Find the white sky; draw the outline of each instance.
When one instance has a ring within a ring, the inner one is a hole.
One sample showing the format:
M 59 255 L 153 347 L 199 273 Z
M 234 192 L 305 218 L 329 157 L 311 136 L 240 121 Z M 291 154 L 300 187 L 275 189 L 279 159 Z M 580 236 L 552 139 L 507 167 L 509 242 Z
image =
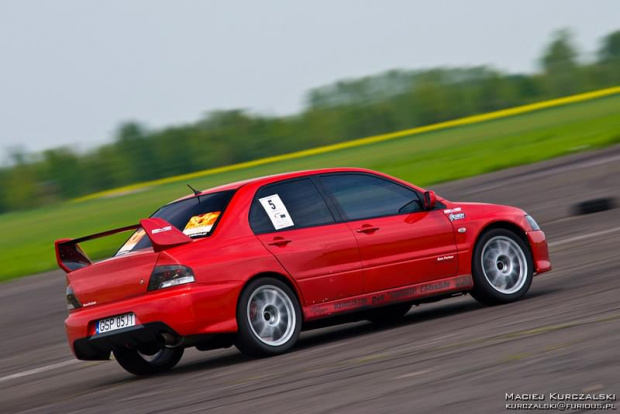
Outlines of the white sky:
M 537 0 L 369 1 L 357 0 L 211 1 L 160 0 L 54 1 L 0 0 L 0 158 L 5 149 L 18 144 L 32 151 L 68 144 L 83 150 L 111 139 L 118 122 L 137 119 L 152 128 L 195 120 L 211 109 L 245 108 L 267 114 L 290 114 L 301 108 L 305 91 L 340 79 L 367 75 L 394 68 L 413 69 L 445 65 L 454 66 L 488 64 L 514 72 L 535 71 L 542 48 L 555 28 L 572 27 L 582 52 L 592 54 L 602 36 L 620 28 L 620 0 Z

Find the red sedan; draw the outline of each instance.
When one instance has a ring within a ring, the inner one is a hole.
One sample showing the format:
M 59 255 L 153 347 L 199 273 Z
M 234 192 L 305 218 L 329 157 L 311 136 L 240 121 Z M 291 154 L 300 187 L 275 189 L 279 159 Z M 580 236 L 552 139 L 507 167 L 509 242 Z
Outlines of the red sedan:
M 303 328 L 344 318 L 365 319 L 378 323 L 397 320 L 407 313 L 412 305 L 469 293 L 483 304 L 494 305 L 522 299 L 531 285 L 533 275 L 551 270 L 545 236 L 533 218 L 519 208 L 487 204 L 451 202 L 404 181 L 365 169 L 340 168 L 289 173 L 239 182 L 203 191 L 167 204 L 139 224 L 80 238 L 56 241 L 57 263 L 67 274 L 67 338 L 76 357 L 83 360 L 108 360 L 112 352 L 123 369 L 140 376 L 166 371 L 177 364 L 187 346 L 203 350 L 234 346 L 253 357 L 281 354 L 294 346 Z M 134 233 L 112 258 L 93 264 L 78 243 L 124 231 Z

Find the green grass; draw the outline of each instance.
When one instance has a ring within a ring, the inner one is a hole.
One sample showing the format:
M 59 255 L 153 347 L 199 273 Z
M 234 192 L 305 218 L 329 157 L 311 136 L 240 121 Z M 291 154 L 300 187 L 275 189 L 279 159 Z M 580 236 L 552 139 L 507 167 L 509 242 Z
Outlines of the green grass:
M 295 170 L 342 166 L 364 167 L 379 170 L 423 186 L 552 158 L 572 152 L 607 146 L 620 142 L 620 95 L 472 125 L 417 135 L 365 146 L 208 176 L 193 180 L 191 184 L 197 188 L 205 188 L 246 178 Z M 55 239 L 67 237 L 72 238 L 135 223 L 141 218 L 146 217 L 161 205 L 188 193 L 185 183 L 180 182 L 152 187 L 140 192 L 118 197 L 57 205 L 30 211 L 0 215 L 0 281 L 52 269 L 56 267 L 53 245 Z M 84 249 L 94 258 L 100 258 L 111 254 L 127 235 L 118 235 L 87 243 Z

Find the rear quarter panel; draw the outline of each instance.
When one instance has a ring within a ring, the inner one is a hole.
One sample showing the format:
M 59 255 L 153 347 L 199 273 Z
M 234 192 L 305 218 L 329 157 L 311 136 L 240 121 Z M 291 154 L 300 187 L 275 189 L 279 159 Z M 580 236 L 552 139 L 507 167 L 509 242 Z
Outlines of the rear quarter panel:
M 167 250 L 161 253 L 157 265 L 180 264 L 190 267 L 194 272 L 197 284 L 210 286 L 221 291 L 217 307 L 210 303 L 199 304 L 205 309 L 197 309 L 209 317 L 204 321 L 205 326 L 212 326 L 216 321 L 221 331 L 236 331 L 236 310 L 238 298 L 244 286 L 256 276 L 271 274 L 287 279 L 297 294 L 301 303 L 303 303 L 303 296 L 296 282 L 286 271 L 279 262 L 263 245 L 250 229 L 248 221 L 249 206 L 254 192 L 242 187 L 234 196 L 213 235 L 197 240 L 192 243 Z

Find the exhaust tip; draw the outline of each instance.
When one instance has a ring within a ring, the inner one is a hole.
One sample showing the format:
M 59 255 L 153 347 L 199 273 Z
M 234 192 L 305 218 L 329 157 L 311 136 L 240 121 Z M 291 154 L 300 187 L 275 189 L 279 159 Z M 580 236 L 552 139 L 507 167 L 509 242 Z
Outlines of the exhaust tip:
M 179 346 L 183 343 L 184 339 L 183 337 L 178 337 L 174 335 L 167 332 L 161 332 L 158 336 L 158 342 L 159 342 L 163 345 L 169 348 L 175 348 Z

